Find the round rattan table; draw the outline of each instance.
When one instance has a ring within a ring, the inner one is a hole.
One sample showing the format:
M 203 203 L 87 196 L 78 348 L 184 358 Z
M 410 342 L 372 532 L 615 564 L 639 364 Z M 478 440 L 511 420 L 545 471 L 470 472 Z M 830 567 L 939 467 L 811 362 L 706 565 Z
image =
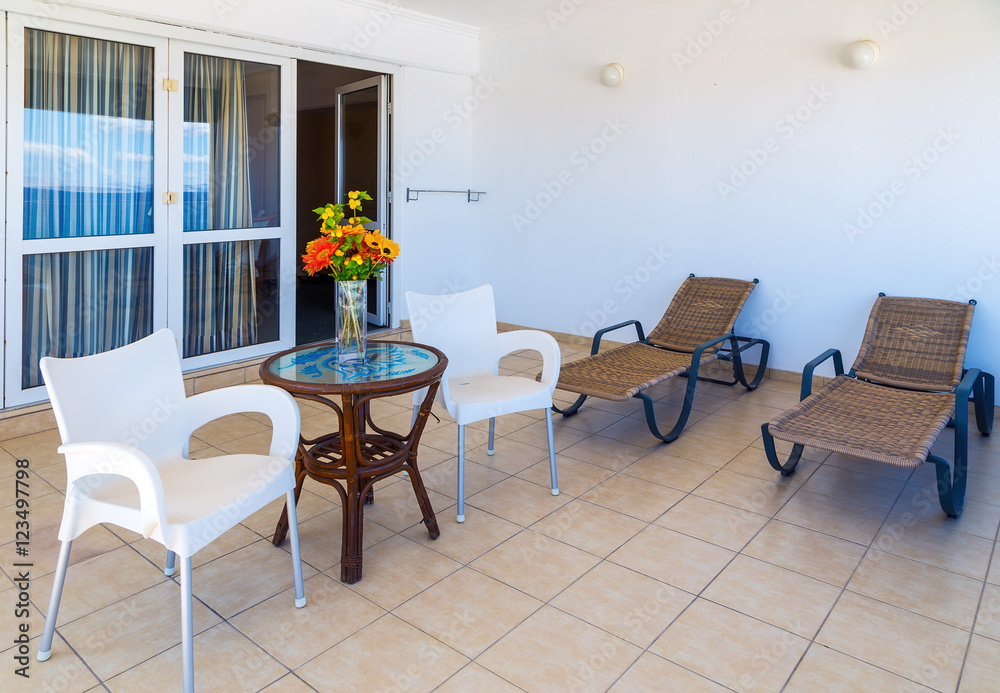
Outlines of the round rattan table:
M 280 387 L 299 399 L 318 403 L 335 411 L 339 422 L 339 430 L 311 439 L 301 437 L 296 457 L 296 503 L 300 496 L 304 480 L 308 477 L 337 488 L 342 500 L 343 522 L 341 581 L 355 583 L 362 578 L 363 505 L 373 502 L 373 487 L 376 482 L 406 470 L 431 539 L 437 539 L 440 531 L 417 465 L 417 446 L 447 362 L 445 355 L 433 347 L 406 342 L 370 341 L 364 363 L 339 364 L 335 344 L 307 345 L 275 354 L 260 366 L 260 376 L 265 383 Z M 408 433 L 397 433 L 382 429 L 372 419 L 369 403 L 374 399 L 413 392 L 427 387 L 427 392 Z M 287 506 L 281 513 L 272 542 L 277 545 L 283 542 L 287 528 Z

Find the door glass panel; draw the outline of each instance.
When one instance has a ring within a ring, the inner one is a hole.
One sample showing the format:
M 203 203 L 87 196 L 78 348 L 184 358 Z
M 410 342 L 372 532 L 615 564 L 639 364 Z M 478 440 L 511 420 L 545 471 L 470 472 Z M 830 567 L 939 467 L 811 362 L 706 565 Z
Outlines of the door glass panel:
M 184 178 L 183 199 L 185 231 L 195 231 L 279 226 L 279 156 L 280 70 L 278 66 L 189 53 L 184 56 Z
M 41 356 L 72 357 L 85 356 L 123 346 L 152 333 L 153 319 L 153 247 L 28 255 L 23 258 L 22 387 L 26 389 L 44 384 L 37 365 Z
M 189 357 L 276 340 L 278 336 L 278 317 L 279 239 L 185 245 L 184 253 L 184 356 Z
M 356 190 L 368 192 L 375 202 L 367 204 L 363 213 L 375 222 L 378 222 L 379 178 L 379 160 L 378 156 L 379 134 L 379 109 L 378 86 L 373 86 L 341 95 L 342 125 L 341 139 L 342 153 L 342 173 L 343 179 L 341 188 L 344 192 Z
M 38 239 L 152 233 L 153 192 L 153 99 L 152 48 L 29 29 L 25 37 L 24 150 L 24 239 Z

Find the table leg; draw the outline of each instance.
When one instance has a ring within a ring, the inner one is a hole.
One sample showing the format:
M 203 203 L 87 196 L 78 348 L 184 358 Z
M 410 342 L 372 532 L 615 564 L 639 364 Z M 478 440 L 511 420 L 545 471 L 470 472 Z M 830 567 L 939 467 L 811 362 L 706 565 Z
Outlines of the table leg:
M 286 536 L 288 528 L 288 510 L 286 501 L 278 520 L 272 542 L 276 546 L 280 545 Z M 296 455 L 295 466 L 296 485 L 294 492 L 294 498 L 297 505 L 307 473 L 304 465 L 301 460 L 301 451 Z
M 408 464 L 404 466 L 409 472 L 410 479 L 423 517 L 424 523 L 432 540 L 436 540 L 440 536 L 440 531 L 437 523 L 435 514 L 433 510 L 420 474 L 416 466 L 415 458 Z
M 362 566 L 363 520 L 364 502 L 359 486 L 358 480 L 347 480 L 346 503 L 344 507 L 342 547 L 342 560 L 341 581 L 352 584 L 362 579 Z

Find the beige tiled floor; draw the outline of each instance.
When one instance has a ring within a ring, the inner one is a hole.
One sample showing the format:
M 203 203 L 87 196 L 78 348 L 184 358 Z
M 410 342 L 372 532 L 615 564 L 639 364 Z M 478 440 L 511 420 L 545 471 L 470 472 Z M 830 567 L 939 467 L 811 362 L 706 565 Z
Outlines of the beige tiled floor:
M 797 400 L 797 384 L 767 379 L 755 393 L 702 382 L 688 429 L 673 445 L 660 445 L 649 435 L 637 404 L 593 401 L 573 418 L 555 417 L 561 496 L 550 495 L 542 411 L 513 415 L 499 421 L 495 456 L 485 454 L 485 424 L 468 430 L 466 523 L 455 523 L 456 427 L 445 414 L 431 422 L 420 447 L 423 473 L 442 531 L 438 541 L 429 540 L 408 482 L 398 477 L 380 485 L 365 517 L 364 580 L 349 586 L 338 580 L 341 520 L 338 495 L 310 481 L 298 509 L 308 606 L 294 609 L 289 553 L 268 541 L 281 506 L 276 501 L 194 557 L 196 678 L 199 691 L 726 691 L 1000 691 L 1000 441 L 972 433 L 969 498 L 962 520 L 947 520 L 936 504 L 933 469 L 900 470 L 809 450 L 794 477 L 783 479 L 768 466 L 761 447 L 759 425 Z M 13 676 L 14 649 L 2 651 L 2 691 L 180 690 L 178 584 L 161 572 L 162 548 L 129 532 L 110 527 L 92 529 L 75 544 L 51 661 L 30 664 L 30 681 Z M 11 644 L 18 623 L 27 622 L 36 647 L 53 577 L 65 478 L 54 429 L 0 441 L 0 608 L 0 642 Z M 14 617 L 14 457 L 31 461 L 31 619 Z M 257 450 L 268 444 L 266 424 L 241 414 L 204 427 L 191 443 L 198 456 Z M 660 417 L 676 414 L 681 379 L 654 388 Z M 410 402 L 402 399 L 378 402 L 379 419 L 405 426 Z M 312 436 L 331 425 L 328 413 L 303 405 L 303 430 Z M 536 373 L 537 363 L 528 354 L 505 360 L 507 372 Z M 950 458 L 951 431 L 944 432 L 938 449 Z M 566 360 L 582 355 L 580 347 L 562 345 Z

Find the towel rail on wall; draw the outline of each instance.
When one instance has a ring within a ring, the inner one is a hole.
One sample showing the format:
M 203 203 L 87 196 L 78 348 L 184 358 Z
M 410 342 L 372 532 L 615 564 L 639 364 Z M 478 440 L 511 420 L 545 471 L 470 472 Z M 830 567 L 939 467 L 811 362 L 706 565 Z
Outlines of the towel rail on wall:
M 448 193 L 463 194 L 467 196 L 467 202 L 478 202 L 481 195 L 486 194 L 484 191 L 462 190 L 443 190 L 421 189 L 415 189 L 407 188 L 406 193 L 406 202 L 417 201 L 420 193 Z

